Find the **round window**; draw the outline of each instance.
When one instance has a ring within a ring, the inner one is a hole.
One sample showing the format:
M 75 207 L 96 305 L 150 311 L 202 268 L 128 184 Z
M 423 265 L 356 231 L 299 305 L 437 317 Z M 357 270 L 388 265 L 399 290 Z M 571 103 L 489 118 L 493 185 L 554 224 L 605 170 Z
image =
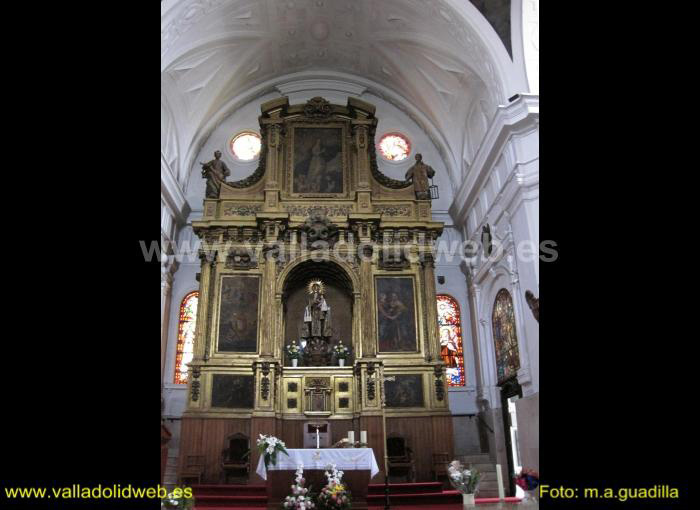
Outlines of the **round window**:
M 238 134 L 233 137 L 230 142 L 230 151 L 237 160 L 245 162 L 251 161 L 259 157 L 261 146 L 261 138 L 257 133 L 250 131 L 246 131 Z
M 411 145 L 407 137 L 399 133 L 388 133 L 381 137 L 379 144 L 379 150 L 382 157 L 388 161 L 397 162 L 404 160 L 410 155 Z

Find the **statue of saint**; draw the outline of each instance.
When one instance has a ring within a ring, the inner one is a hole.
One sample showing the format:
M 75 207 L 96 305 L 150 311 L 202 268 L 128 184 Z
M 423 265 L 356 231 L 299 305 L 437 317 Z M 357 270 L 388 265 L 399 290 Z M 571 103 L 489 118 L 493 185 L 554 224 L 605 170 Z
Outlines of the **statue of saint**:
M 305 306 L 300 335 L 302 344 L 305 344 L 304 351 L 304 358 L 306 366 L 326 366 L 330 364 L 332 352 L 330 342 L 332 334 L 331 321 L 331 308 L 326 301 L 324 294 L 324 285 L 321 280 L 316 279 L 309 282 L 308 287 L 309 296 L 307 306 Z
M 323 283 L 319 280 L 314 280 L 309 283 L 309 300 L 304 312 L 304 323 L 309 326 L 305 337 L 311 338 L 315 337 L 326 338 L 330 338 L 332 334 L 331 327 L 331 308 L 327 303 L 323 291 Z
M 417 199 L 430 199 L 429 183 L 428 179 L 434 177 L 435 173 L 434 169 L 430 166 L 422 162 L 422 154 L 418 153 L 415 156 L 416 163 L 413 166 L 409 168 L 404 179 L 413 181 L 415 195 Z
M 528 289 L 525 294 L 526 301 L 533 314 L 534 318 L 539 322 L 539 298 L 535 298 L 534 294 Z
M 200 163 L 202 166 L 202 177 L 207 179 L 206 188 L 206 198 L 218 198 L 221 186 L 221 182 L 225 182 L 225 178 L 229 176 L 231 172 L 227 167 L 224 161 L 220 160 L 222 153 L 217 150 L 214 154 L 215 159 L 212 160 L 206 163 Z

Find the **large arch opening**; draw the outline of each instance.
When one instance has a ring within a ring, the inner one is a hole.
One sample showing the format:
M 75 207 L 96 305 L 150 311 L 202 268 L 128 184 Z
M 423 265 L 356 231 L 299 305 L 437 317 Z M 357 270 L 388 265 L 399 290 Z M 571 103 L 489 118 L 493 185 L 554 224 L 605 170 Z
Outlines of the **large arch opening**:
M 330 347 L 335 346 L 341 342 L 347 346 L 352 346 L 353 336 L 353 285 L 350 277 L 340 265 L 330 260 L 307 260 L 297 265 L 290 271 L 285 280 L 282 293 L 284 344 L 288 345 L 295 341 L 306 349 L 308 332 L 306 332 L 305 311 L 310 299 L 310 283 L 319 280 L 323 283 L 323 294 L 327 304 L 330 308 Z M 353 346 L 347 363 L 353 363 L 355 350 Z

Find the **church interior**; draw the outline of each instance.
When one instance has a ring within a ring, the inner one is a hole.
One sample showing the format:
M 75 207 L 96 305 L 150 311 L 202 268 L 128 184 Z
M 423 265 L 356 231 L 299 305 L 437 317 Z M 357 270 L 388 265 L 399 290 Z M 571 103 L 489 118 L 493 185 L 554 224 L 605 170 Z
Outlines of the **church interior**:
M 377 469 L 352 508 L 384 508 L 388 483 L 393 507 L 444 508 L 463 501 L 450 485 L 446 466 L 455 459 L 481 473 L 477 500 L 516 501 L 524 495 L 516 480 L 521 470 L 539 471 L 539 167 L 538 0 L 162 0 L 161 13 L 161 478 L 165 486 L 195 486 L 195 508 L 275 508 L 266 492 L 257 442 L 261 435 L 278 437 L 290 449 L 313 452 L 350 446 L 372 450 Z

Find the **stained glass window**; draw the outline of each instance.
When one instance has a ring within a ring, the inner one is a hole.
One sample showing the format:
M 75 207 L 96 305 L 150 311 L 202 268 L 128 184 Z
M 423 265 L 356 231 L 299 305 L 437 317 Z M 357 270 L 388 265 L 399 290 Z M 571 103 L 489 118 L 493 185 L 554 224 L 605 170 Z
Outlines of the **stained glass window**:
M 192 362 L 198 301 L 198 291 L 193 291 L 185 296 L 181 304 L 180 308 L 177 349 L 176 354 L 174 382 L 177 384 L 186 384 L 188 380 L 188 368 L 187 364 Z
M 505 289 L 501 289 L 498 293 L 495 300 L 492 317 L 493 335 L 495 344 L 495 348 L 498 383 L 502 382 L 515 375 L 520 367 L 519 352 L 516 330 L 513 304 L 511 294 Z
M 383 136 L 379 143 L 380 152 L 383 158 L 390 161 L 401 161 L 407 158 L 410 153 L 411 145 L 409 140 L 405 136 L 398 133 L 391 133 Z
M 230 148 L 235 158 L 241 161 L 251 161 L 258 157 L 261 149 L 261 138 L 257 133 L 246 131 L 233 136 L 230 144 Z
M 448 386 L 465 386 L 463 347 L 461 326 L 460 309 L 456 300 L 448 295 L 437 295 L 438 322 L 440 332 L 441 356 L 446 366 L 446 370 Z

